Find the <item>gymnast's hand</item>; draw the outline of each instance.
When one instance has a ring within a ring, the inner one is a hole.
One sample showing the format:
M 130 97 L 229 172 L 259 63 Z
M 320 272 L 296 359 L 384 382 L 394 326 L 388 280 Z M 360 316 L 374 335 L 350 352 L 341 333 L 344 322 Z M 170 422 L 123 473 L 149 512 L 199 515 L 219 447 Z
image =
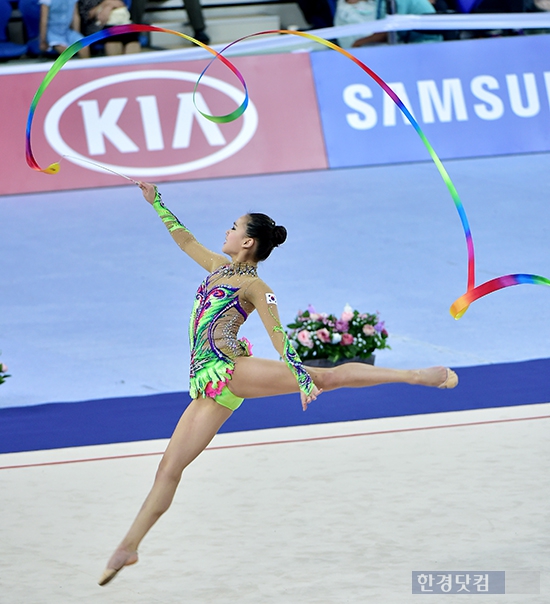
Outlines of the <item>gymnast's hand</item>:
M 147 183 L 139 181 L 137 184 L 142 191 L 144 197 L 151 205 L 154 202 L 156 194 L 156 189 L 157 189 L 155 185 L 151 183 Z
M 307 411 L 308 404 L 317 399 L 317 396 L 323 392 L 322 389 L 318 389 L 313 383 L 313 388 L 310 395 L 300 392 L 301 399 L 303 411 Z

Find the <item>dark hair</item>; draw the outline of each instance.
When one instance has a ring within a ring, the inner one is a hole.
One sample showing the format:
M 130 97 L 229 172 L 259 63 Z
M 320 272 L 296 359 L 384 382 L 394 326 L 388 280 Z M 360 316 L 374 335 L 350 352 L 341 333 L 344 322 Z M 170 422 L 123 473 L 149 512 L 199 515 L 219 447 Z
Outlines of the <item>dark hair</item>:
M 256 247 L 255 256 L 257 261 L 262 261 L 268 258 L 274 247 L 281 245 L 286 240 L 287 232 L 285 227 L 278 225 L 267 215 L 260 213 L 247 213 L 248 221 L 246 231 L 247 236 L 256 240 Z

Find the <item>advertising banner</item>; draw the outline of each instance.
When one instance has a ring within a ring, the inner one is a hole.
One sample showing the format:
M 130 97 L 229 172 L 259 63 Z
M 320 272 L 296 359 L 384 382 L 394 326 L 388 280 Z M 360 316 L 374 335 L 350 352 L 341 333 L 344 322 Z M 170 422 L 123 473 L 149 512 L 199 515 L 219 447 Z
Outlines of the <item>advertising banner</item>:
M 546 151 L 550 150 L 550 35 L 527 35 L 512 37 L 354 49 L 354 54 L 388 83 L 411 112 L 439 156 L 446 159 Z M 374 80 L 355 64 L 337 53 L 319 52 L 311 55 L 313 69 L 330 167 L 360 166 L 426 160 L 430 156 L 418 135 L 391 99 Z
M 195 84 L 208 61 L 177 62 L 73 69 L 62 69 L 45 91 L 37 107 L 32 129 L 32 146 L 36 160 L 42 168 L 61 159 L 59 174 L 49 175 L 31 170 L 26 164 L 24 151 L 26 120 L 32 98 L 44 76 L 44 72 L 0 75 L 0 142 L 2 154 L 2 178 L 0 194 L 7 194 L 128 184 L 125 180 L 87 162 L 97 163 L 137 180 L 162 181 L 256 174 L 327 168 L 326 158 L 308 54 L 286 54 L 231 59 L 245 78 L 250 95 L 249 106 L 241 118 L 226 124 L 209 121 L 199 113 L 219 116 L 233 112 L 245 98 L 241 84 L 232 72 L 220 62 L 213 63 L 195 91 Z
M 208 61 L 204 60 L 97 67 L 64 68 L 53 80 L 38 105 L 32 131 L 32 145 L 38 163 L 43 167 L 61 159 L 61 172 L 53 176 L 31 171 L 24 158 L 25 128 L 31 99 L 46 73 L 42 72 L 0 74 L 0 147 L 2 152 L 0 195 L 126 184 L 123 179 L 82 160 L 98 163 L 137 180 L 166 181 L 396 163 L 427 160 L 430 156 L 416 133 L 394 103 L 362 69 L 338 53 L 328 50 L 317 52 L 231 58 L 245 78 L 250 95 L 250 105 L 242 117 L 232 123 L 220 124 L 206 120 L 199 111 L 220 116 L 234 110 L 243 100 L 242 86 L 233 73 L 218 61 L 213 63 L 194 94 L 195 83 Z M 441 159 L 550 151 L 550 35 L 528 35 L 502 38 L 361 48 L 353 52 L 391 86 L 415 117 Z

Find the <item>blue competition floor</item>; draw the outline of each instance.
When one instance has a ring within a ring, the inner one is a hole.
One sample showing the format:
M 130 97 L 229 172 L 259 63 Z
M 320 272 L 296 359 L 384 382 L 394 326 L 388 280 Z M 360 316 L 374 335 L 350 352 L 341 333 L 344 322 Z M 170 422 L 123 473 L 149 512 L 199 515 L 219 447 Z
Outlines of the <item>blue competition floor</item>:
M 345 389 L 326 393 L 304 414 L 295 395 L 248 400 L 222 427 L 221 433 L 260 430 L 293 426 L 356 421 L 367 419 L 384 418 L 524 405 L 536 405 L 550 400 L 550 359 L 464 368 L 460 370 L 460 387 L 450 391 L 419 388 L 396 384 L 361 390 Z M 169 438 L 184 408 L 190 400 L 188 394 L 179 392 L 162 394 L 87 401 L 72 404 L 56 403 L 13 408 L 0 409 L 0 454 L 24 451 L 30 451 Z
M 0 557 L 1 593 L 10 603 L 105 604 L 204 603 L 412 603 L 411 571 L 460 572 L 489 568 L 506 572 L 506 603 L 547 603 L 549 590 L 547 562 L 548 494 L 544 479 L 549 455 L 550 379 L 549 287 L 513 287 L 478 301 L 458 323 L 449 316 L 448 306 L 466 287 L 465 241 L 452 201 L 431 164 L 414 165 L 178 183 L 162 186 L 165 201 L 206 245 L 218 249 L 232 220 L 251 209 L 266 210 L 289 229 L 289 238 L 260 271 L 277 293 L 284 323 L 310 302 L 323 311 L 339 313 L 346 302 L 363 311 L 379 310 L 390 332 L 391 350 L 377 354 L 377 365 L 404 367 L 444 364 L 457 367 L 461 382 L 453 391 L 393 385 L 325 393 L 303 414 L 297 395 L 248 401 L 230 418 L 207 451 L 187 469 L 171 509 L 140 546 L 140 560 L 99 595 L 97 578 L 144 496 L 174 424 L 187 403 L 187 319 L 201 272 L 174 245 L 161 222 L 132 186 L 35 196 L 0 197 L 0 349 L 12 375 L 0 389 L 0 487 L 3 497 L 0 531 L 5 555 Z M 550 273 L 548 246 L 550 155 L 535 155 L 451 162 L 447 165 L 468 210 L 478 254 L 478 282 L 510 272 Z M 255 343 L 255 354 L 275 357 L 261 323 L 252 316 L 245 334 Z
M 455 207 L 432 163 L 162 184 L 163 200 L 204 244 L 219 251 L 227 229 L 237 217 L 252 209 L 268 213 L 289 229 L 289 240 L 262 266 L 260 274 L 276 291 L 283 323 L 291 322 L 297 310 L 312 304 L 320 311 L 339 313 L 347 302 L 360 311 L 380 311 L 389 331 L 392 350 L 379 352 L 376 364 L 401 368 L 443 364 L 459 368 L 550 358 L 550 288 L 529 286 L 512 287 L 475 303 L 461 321 L 453 321 L 447 309 L 464 290 L 466 282 L 466 253 L 464 237 Z M 8 365 L 12 376 L 0 388 L 0 407 L 6 408 L 51 403 L 127 398 L 187 391 L 187 318 L 202 271 L 177 249 L 158 218 L 133 185 L 41 195 L 0 197 L 0 256 L 3 268 L 0 289 L 0 360 Z M 550 155 L 537 154 L 445 162 L 467 210 L 476 246 L 478 283 L 503 274 L 523 272 L 550 276 L 549 225 Z M 258 318 L 253 316 L 243 333 L 254 343 L 254 354 L 276 358 Z M 538 392 L 535 402 L 550 401 L 550 395 Z M 493 398 L 486 406 L 499 406 Z

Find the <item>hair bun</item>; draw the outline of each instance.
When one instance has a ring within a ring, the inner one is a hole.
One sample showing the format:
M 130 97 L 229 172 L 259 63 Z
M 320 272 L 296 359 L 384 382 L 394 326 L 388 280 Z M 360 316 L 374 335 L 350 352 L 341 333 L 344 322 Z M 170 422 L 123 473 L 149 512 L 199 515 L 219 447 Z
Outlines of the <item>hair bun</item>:
M 277 226 L 275 222 L 268 216 L 262 213 L 248 213 L 246 231 L 247 236 L 256 240 L 254 259 L 259 262 L 268 258 L 274 248 L 280 245 L 286 240 L 287 234 L 286 228 L 282 226 Z
M 274 246 L 278 246 L 284 243 L 287 237 L 287 231 L 285 227 L 280 225 L 276 225 L 273 229 L 272 234 L 272 241 Z

